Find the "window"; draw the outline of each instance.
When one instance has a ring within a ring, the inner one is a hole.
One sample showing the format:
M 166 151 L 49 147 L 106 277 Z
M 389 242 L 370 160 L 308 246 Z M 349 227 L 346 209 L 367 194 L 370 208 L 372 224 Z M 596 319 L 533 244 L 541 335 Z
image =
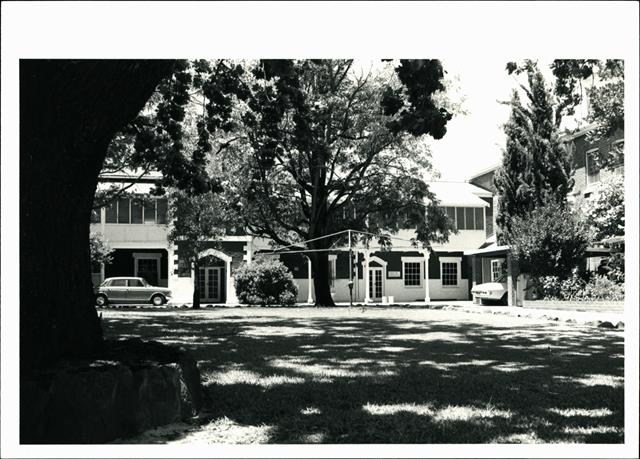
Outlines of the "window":
M 456 220 L 455 211 L 455 207 L 447 207 L 445 208 L 447 216 L 454 225 L 455 225 Z
M 110 286 L 113 287 L 126 287 L 127 285 L 127 279 L 113 279 L 111 282 Z
M 461 230 L 465 229 L 465 215 L 464 208 L 458 207 L 456 209 L 456 214 L 457 224 L 456 229 Z
M 155 201 L 156 200 L 152 199 L 151 200 L 147 200 L 144 204 L 144 223 L 155 223 L 156 219 L 155 208 Z
M 129 287 L 144 287 L 144 286 L 143 282 L 139 279 L 130 279 L 129 282 Z
M 485 230 L 485 221 L 484 209 L 481 207 L 445 207 L 446 215 L 458 230 Z
M 459 261 L 441 261 L 441 280 L 443 286 L 458 286 L 458 269 Z
M 143 222 L 143 207 L 142 203 L 140 199 L 133 199 L 131 202 L 131 223 L 135 224 L 139 224 Z
M 503 270 L 503 264 L 504 260 L 502 259 L 493 259 L 495 260 L 491 260 L 491 280 L 492 282 L 496 282 L 501 276 L 502 278 Z
M 130 212 L 129 214 L 130 200 L 128 199 L 118 199 L 118 223 L 130 223 Z
M 421 286 L 421 262 L 404 262 L 404 286 Z
M 160 224 L 166 224 L 167 222 L 167 209 L 168 205 L 167 200 L 166 198 L 162 198 L 157 200 L 157 223 Z
M 586 152 L 586 161 L 587 181 L 587 185 L 593 183 L 598 182 L 600 178 L 599 175 L 599 166 L 596 161 L 598 150 L 597 148 L 590 150 Z
M 117 204 L 114 200 L 106 208 L 106 215 L 105 217 L 106 223 L 117 223 Z
M 443 286 L 457 286 L 457 263 L 447 262 L 443 262 L 441 265 L 441 277 Z
M 475 229 L 474 224 L 474 208 L 465 208 L 465 219 L 466 221 L 465 225 L 465 229 L 470 230 L 471 230 Z
M 612 158 L 612 166 L 615 167 L 617 172 L 623 172 L 624 160 L 624 139 L 620 139 L 611 143 L 611 149 L 610 154 Z
M 475 208 L 475 229 L 478 230 L 484 230 L 484 212 L 483 208 Z

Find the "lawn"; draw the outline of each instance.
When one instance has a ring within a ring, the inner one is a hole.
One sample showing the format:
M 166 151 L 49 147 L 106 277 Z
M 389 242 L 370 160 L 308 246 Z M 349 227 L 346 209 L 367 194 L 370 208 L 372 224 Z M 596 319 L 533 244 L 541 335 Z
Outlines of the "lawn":
M 439 310 L 407 309 L 221 308 L 198 311 L 186 310 L 171 311 L 103 310 L 103 321 L 106 338 L 139 337 L 189 347 L 199 361 L 203 382 L 212 400 L 213 418 L 199 424 L 177 424 L 157 429 L 123 442 L 166 443 L 613 443 L 624 442 L 623 332 L 534 319 Z

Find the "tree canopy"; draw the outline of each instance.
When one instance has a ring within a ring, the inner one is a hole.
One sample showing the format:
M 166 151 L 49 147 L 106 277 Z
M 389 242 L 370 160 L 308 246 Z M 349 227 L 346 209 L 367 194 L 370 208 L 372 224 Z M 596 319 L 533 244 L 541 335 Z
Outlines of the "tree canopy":
M 521 68 L 526 74 L 528 84 L 520 86 L 526 97 L 527 105 L 523 104 L 517 91 L 514 91 L 510 104 L 512 112 L 504 128 L 507 139 L 501 167 L 496 172 L 495 183 L 499 196 L 498 210 L 496 219 L 499 238 L 510 231 L 511 221 L 514 217 L 525 216 L 536 208 L 552 202 L 564 205 L 568 193 L 573 186 L 572 169 L 569 154 L 561 145 L 554 120 L 553 105 L 551 94 L 537 65 L 531 61 L 526 61 Z M 507 70 L 513 71 L 512 65 L 508 65 Z
M 198 285 L 198 271 L 200 264 L 201 253 L 210 246 L 210 241 L 215 241 L 220 239 L 231 225 L 228 217 L 230 213 L 217 194 L 211 191 L 194 195 L 187 193 L 182 190 L 173 190 L 170 194 L 170 225 L 168 235 L 168 239 L 170 243 L 179 245 L 180 257 L 193 268 L 195 273 L 192 303 L 195 310 L 200 306 L 200 285 Z
M 452 115 L 434 103 L 430 96 L 442 89 L 443 69 L 438 61 L 403 61 L 394 69 L 391 64 L 376 72 L 355 69 L 353 61 L 328 60 L 306 61 L 262 61 L 252 69 L 239 96 L 246 103 L 245 110 L 239 114 L 241 138 L 224 154 L 228 166 L 235 169 L 230 175 L 231 186 L 240 198 L 241 217 L 252 234 L 266 236 L 281 245 L 301 244 L 314 238 L 306 247 L 317 252 L 310 253 L 314 275 L 317 303 L 333 304 L 329 293 L 327 252 L 322 252 L 341 240 L 334 238 L 317 239 L 348 229 L 362 230 L 384 239 L 387 232 L 405 228 L 416 228 L 417 240 L 425 244 L 446 239 L 449 229 L 446 218 L 422 177 L 430 167 L 428 149 L 420 140 L 423 135 L 441 138 Z
M 310 60 L 214 61 L 198 60 L 180 63 L 170 80 L 162 84 L 144 111 L 122 134 L 132 136 L 128 145 L 134 165 L 154 162 L 164 175 L 164 185 L 176 187 L 191 195 L 211 191 L 221 192 L 250 232 L 270 238 L 280 245 L 298 244 L 346 229 L 364 230 L 388 243 L 385 233 L 404 227 L 416 228 L 418 241 L 428 246 L 430 242 L 446 240 L 450 226 L 423 178 L 430 166 L 428 149 L 421 140 L 425 134 L 437 139 L 445 135 L 447 122 L 453 117 L 445 105 L 444 70 L 438 60 L 406 60 L 376 64 L 377 69 L 367 69 L 351 60 Z M 311 253 L 317 296 L 321 304 L 333 304 L 329 294 L 327 253 Z M 337 240 L 321 239 L 307 247 L 313 250 L 325 250 Z
M 590 142 L 595 143 L 602 139 L 613 137 L 618 131 L 624 129 L 624 61 L 619 59 L 598 60 L 594 59 L 559 59 L 550 64 L 555 80 L 554 92 L 558 99 L 556 113 L 558 124 L 561 116 L 574 114 L 576 107 L 586 98 L 588 102 L 587 121 L 596 125 L 588 135 Z M 597 152 L 594 159 L 599 165 L 605 167 L 619 164 L 624 153 L 623 149 L 619 148 L 606 155 Z
M 504 242 L 510 246 L 510 250 L 521 272 L 535 277 L 544 276 L 557 276 L 561 279 L 567 278 L 583 255 L 587 245 L 587 235 L 585 227 L 573 210 L 559 203 L 551 201 L 533 209 L 525 215 L 517 215 L 512 218 L 509 231 L 504 234 Z

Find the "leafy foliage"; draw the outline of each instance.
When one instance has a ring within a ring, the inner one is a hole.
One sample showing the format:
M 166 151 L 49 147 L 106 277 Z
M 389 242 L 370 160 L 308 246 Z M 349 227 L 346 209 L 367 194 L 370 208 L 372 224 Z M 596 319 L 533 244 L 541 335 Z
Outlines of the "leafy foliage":
M 112 256 L 113 250 L 106 242 L 103 237 L 101 233 L 91 233 L 89 237 L 89 242 L 91 262 L 94 266 L 99 265 L 102 263 L 109 264 L 112 260 Z
M 496 171 L 495 183 L 499 196 L 497 214 L 498 236 L 501 240 L 510 231 L 512 218 L 523 217 L 536 208 L 550 202 L 565 203 L 567 194 L 573 186 L 572 171 L 569 153 L 561 146 L 554 121 L 552 97 L 535 62 L 526 61 L 521 70 L 527 73 L 528 86 L 520 86 L 527 98 L 527 105 L 523 104 L 517 91 L 515 90 L 509 103 L 512 109 L 510 118 L 504 127 L 507 138 L 501 167 Z M 513 69 L 515 64 L 511 63 L 507 69 Z
M 548 300 L 589 301 L 620 301 L 624 300 L 624 284 L 617 283 L 603 275 L 595 275 L 586 280 L 574 272 L 571 277 L 563 280 L 556 276 L 548 276 L 540 278 L 540 289 L 543 299 Z
M 237 296 L 241 303 L 264 306 L 271 305 L 291 305 L 295 304 L 298 292 L 291 273 L 286 266 L 276 259 L 257 258 L 252 264 L 244 264 L 235 271 L 235 285 Z
M 616 236 L 624 236 L 625 232 L 625 212 L 624 189 L 624 176 L 617 174 L 611 174 L 600 182 L 594 190 L 593 197 L 583 202 L 581 207 L 584 217 L 583 217 L 590 230 L 590 240 L 596 242 Z
M 587 243 L 587 237 L 586 230 L 576 214 L 568 208 L 556 202 L 551 202 L 534 209 L 524 216 L 519 215 L 512 218 L 509 232 L 504 234 L 505 241 L 510 247 L 512 255 L 518 263 L 521 272 L 529 274 L 535 277 L 555 275 L 562 279 L 569 276 L 577 262 L 583 256 Z
M 241 171 L 233 177 L 250 180 L 246 184 L 236 183 L 237 189 L 242 190 L 244 218 L 249 228 L 284 245 L 346 229 L 362 229 L 376 234 L 405 225 L 417 228 L 425 243 L 437 233 L 425 218 L 425 202 L 436 202 L 420 177 L 429 166 L 427 148 L 404 130 L 417 135 L 428 133 L 436 137 L 444 135 L 444 126 L 451 115 L 426 101 L 430 94 L 442 88 L 436 81 L 443 75 L 437 60 L 413 64 L 403 61 L 398 68 L 399 80 L 391 73 L 358 75 L 351 70 L 352 61 L 316 61 L 263 61 L 253 71 L 256 81 L 246 83 L 251 92 L 246 99 L 249 110 L 242 115 L 245 137 L 243 145 L 234 150 L 241 156 L 234 161 Z M 409 91 L 402 83 L 402 78 L 414 82 Z M 412 68 L 420 75 L 411 77 Z M 432 214 L 437 215 L 438 211 L 433 205 Z
M 170 216 L 171 226 L 168 233 L 168 241 L 173 244 L 179 244 L 180 256 L 193 266 L 197 273 L 201 251 L 210 246 L 210 241 L 218 240 L 224 235 L 229 224 L 227 209 L 215 193 L 209 192 L 196 195 L 191 195 L 179 189 L 170 194 Z M 193 307 L 199 308 L 199 287 L 196 276 L 194 284 Z
M 585 60 L 575 59 L 555 60 L 551 66 L 556 82 L 554 91 L 559 101 L 556 111 L 559 120 L 560 116 L 573 114 L 576 106 L 583 102 L 585 92 L 589 102 L 587 120 L 597 125 L 588 135 L 590 141 L 596 144 L 599 140 L 614 136 L 618 130 L 624 130 L 624 61 L 617 59 L 599 60 L 589 59 Z M 619 164 L 623 154 L 623 150 L 618 150 L 612 155 L 603 155 L 598 152 L 594 160 L 603 167 Z M 583 84 L 588 85 L 587 89 L 583 88 Z
M 165 186 L 173 186 L 191 195 L 210 191 L 222 192 L 237 212 L 237 220 L 254 234 L 268 237 L 280 245 L 289 245 L 348 229 L 366 230 L 378 239 L 401 227 L 417 228 L 418 241 L 428 246 L 431 241 L 445 241 L 451 228 L 435 198 L 421 178 L 430 168 L 428 149 L 420 139 L 424 134 L 441 139 L 452 116 L 448 109 L 441 63 L 436 60 L 404 60 L 383 65 L 380 71 L 355 70 L 352 60 L 269 60 L 246 62 L 196 60 L 180 62 L 172 77 L 159 86 L 157 95 L 130 127 L 135 163 L 154 162 L 163 173 Z M 330 303 L 326 254 L 319 253 L 312 258 L 317 295 Z M 318 239 L 312 248 L 321 249 L 339 241 Z

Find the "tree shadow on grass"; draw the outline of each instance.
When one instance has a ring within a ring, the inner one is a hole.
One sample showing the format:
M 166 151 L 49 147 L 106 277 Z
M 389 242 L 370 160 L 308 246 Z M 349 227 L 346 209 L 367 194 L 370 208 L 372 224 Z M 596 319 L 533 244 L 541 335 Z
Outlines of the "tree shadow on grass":
M 403 318 L 370 314 L 323 318 L 320 312 L 309 317 L 281 317 L 274 310 L 263 314 L 255 310 L 251 312 L 216 314 L 176 314 L 122 313 L 104 318 L 106 336 L 137 336 L 182 345 L 191 349 L 199 364 L 216 419 L 229 419 L 235 426 L 263 426 L 268 435 L 260 440 L 275 443 L 441 443 L 544 442 L 616 443 L 624 441 L 623 380 L 623 342 L 622 333 L 522 319 L 502 325 L 467 315 L 465 320 L 428 320 L 428 315 Z

